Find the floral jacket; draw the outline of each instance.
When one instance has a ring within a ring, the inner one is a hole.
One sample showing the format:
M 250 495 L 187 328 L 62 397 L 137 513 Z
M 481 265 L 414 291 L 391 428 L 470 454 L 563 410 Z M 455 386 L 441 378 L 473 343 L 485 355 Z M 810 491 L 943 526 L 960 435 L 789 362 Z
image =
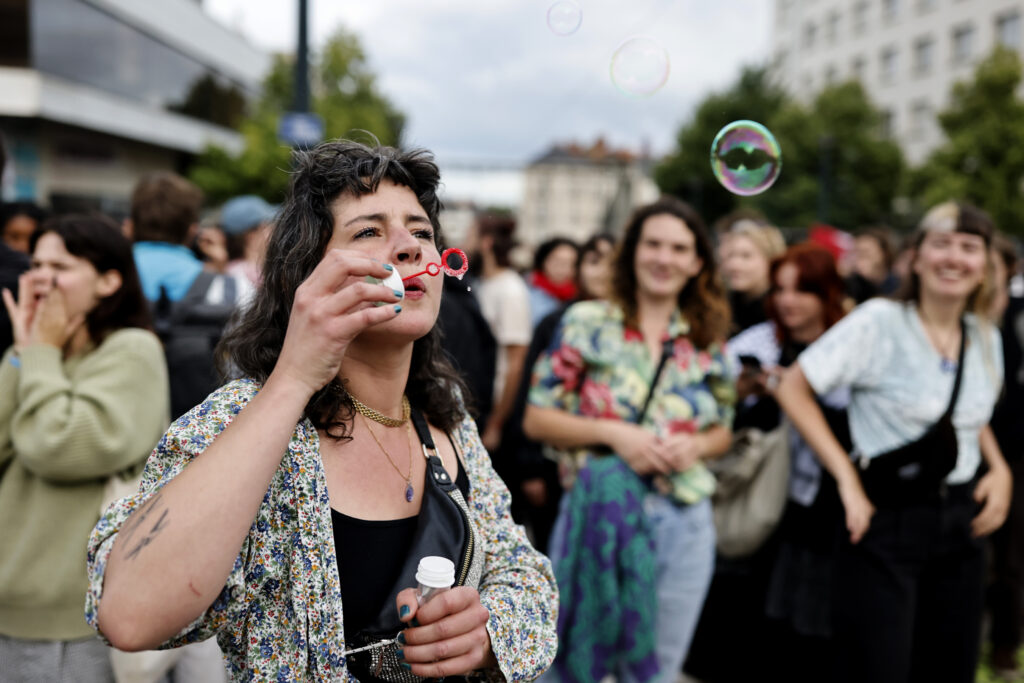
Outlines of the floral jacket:
M 163 647 L 173 647 L 217 636 L 234 681 L 354 681 L 345 666 L 342 606 L 328 492 L 319 453 L 317 431 L 307 419 L 298 424 L 222 592 L 208 610 Z M 493 470 L 473 422 L 467 416 L 451 435 L 462 453 L 471 488 L 468 504 L 485 554 L 484 571 L 479 588 L 482 604 L 491 611 L 487 627 L 501 672 L 509 682 L 536 679 L 550 664 L 556 652 L 557 590 L 549 560 L 533 548 L 509 515 L 509 492 Z M 170 427 L 147 461 L 139 493 L 112 505 L 93 530 L 88 547 L 89 588 L 84 612 L 88 623 L 97 629 L 97 609 L 102 596 L 105 565 L 119 529 L 133 510 L 150 498 L 214 440 L 257 392 L 260 386 L 253 380 L 239 380 L 225 385 Z
M 551 344 L 534 366 L 528 402 L 539 406 L 557 408 L 578 415 L 635 422 L 646 398 L 660 358 L 652 358 L 640 332 L 626 326 L 621 308 L 609 302 L 592 301 L 578 303 L 568 308 Z M 677 309 L 670 321 L 667 339 L 671 340 L 672 356 L 663 371 L 642 424 L 664 436 L 684 432 L 696 433 L 718 423 L 730 428 L 734 412 L 735 388 L 731 370 L 719 344 L 697 350 L 687 336 L 689 325 Z M 701 462 L 671 478 L 664 491 L 679 502 L 693 503 L 711 495 L 715 485 L 714 477 Z M 578 449 L 569 454 L 567 480 L 594 453 L 591 449 Z

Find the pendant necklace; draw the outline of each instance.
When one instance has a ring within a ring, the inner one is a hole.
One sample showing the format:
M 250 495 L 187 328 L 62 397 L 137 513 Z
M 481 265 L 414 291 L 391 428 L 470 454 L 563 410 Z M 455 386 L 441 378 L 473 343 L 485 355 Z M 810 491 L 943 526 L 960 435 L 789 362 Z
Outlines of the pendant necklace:
M 347 393 L 354 407 L 367 421 L 366 427 L 373 439 L 392 467 L 405 481 L 406 485 L 404 495 L 406 502 L 412 503 L 415 493 L 411 479 L 413 459 L 412 455 L 410 418 L 411 408 L 407 396 L 403 395 L 402 400 L 402 419 L 397 419 L 386 416 L 363 403 L 350 393 Z M 375 433 L 369 423 L 371 420 L 387 427 L 398 427 L 405 426 L 407 434 L 407 441 L 409 445 L 409 452 L 408 472 L 403 473 Z

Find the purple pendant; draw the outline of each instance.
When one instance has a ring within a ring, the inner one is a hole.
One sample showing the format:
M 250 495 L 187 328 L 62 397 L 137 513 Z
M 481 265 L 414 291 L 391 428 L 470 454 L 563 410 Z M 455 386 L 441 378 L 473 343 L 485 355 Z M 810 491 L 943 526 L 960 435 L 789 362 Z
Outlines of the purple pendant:
M 405 491 L 405 498 L 407 502 L 412 503 L 414 495 L 414 491 L 413 486 L 408 481 Z

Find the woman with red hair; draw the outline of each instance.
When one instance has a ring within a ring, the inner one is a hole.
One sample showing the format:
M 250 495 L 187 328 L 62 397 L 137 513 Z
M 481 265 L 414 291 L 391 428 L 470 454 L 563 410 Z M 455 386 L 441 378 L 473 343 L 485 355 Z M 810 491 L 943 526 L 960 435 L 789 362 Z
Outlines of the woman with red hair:
M 824 471 L 808 446 L 793 429 L 790 437 L 791 459 L 788 506 L 773 537 L 749 557 L 717 557 L 716 572 L 685 671 L 711 683 L 755 680 L 772 671 L 785 672 L 789 681 L 815 680 L 829 660 L 830 559 L 835 526 L 840 518 L 840 505 L 834 482 Z M 736 428 L 753 427 L 767 432 L 779 426 L 781 413 L 773 394 L 780 374 L 810 344 L 843 316 L 844 289 L 833 255 L 821 245 L 806 243 L 791 247 L 769 264 L 769 290 L 765 300 L 767 320 L 745 330 L 729 341 L 726 352 L 738 374 Z M 848 434 L 845 409 L 849 391 L 840 390 L 822 398 L 821 407 L 836 434 Z M 748 643 L 755 651 L 744 657 L 730 656 L 734 642 Z

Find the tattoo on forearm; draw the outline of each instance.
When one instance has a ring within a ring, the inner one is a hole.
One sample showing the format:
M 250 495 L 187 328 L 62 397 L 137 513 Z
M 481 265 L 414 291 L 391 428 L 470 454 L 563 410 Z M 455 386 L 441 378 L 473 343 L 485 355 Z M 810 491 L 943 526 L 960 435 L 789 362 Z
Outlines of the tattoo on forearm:
M 126 553 L 125 558 L 131 560 L 135 559 L 140 554 L 141 550 L 150 544 L 162 530 L 166 528 L 169 522 L 168 519 L 169 510 L 165 508 L 159 517 L 146 534 L 138 542 L 131 550 Z
M 122 542 L 127 543 L 138 529 L 153 512 L 162 498 L 162 491 L 159 491 L 153 498 L 148 501 L 127 520 L 120 532 L 122 538 Z

